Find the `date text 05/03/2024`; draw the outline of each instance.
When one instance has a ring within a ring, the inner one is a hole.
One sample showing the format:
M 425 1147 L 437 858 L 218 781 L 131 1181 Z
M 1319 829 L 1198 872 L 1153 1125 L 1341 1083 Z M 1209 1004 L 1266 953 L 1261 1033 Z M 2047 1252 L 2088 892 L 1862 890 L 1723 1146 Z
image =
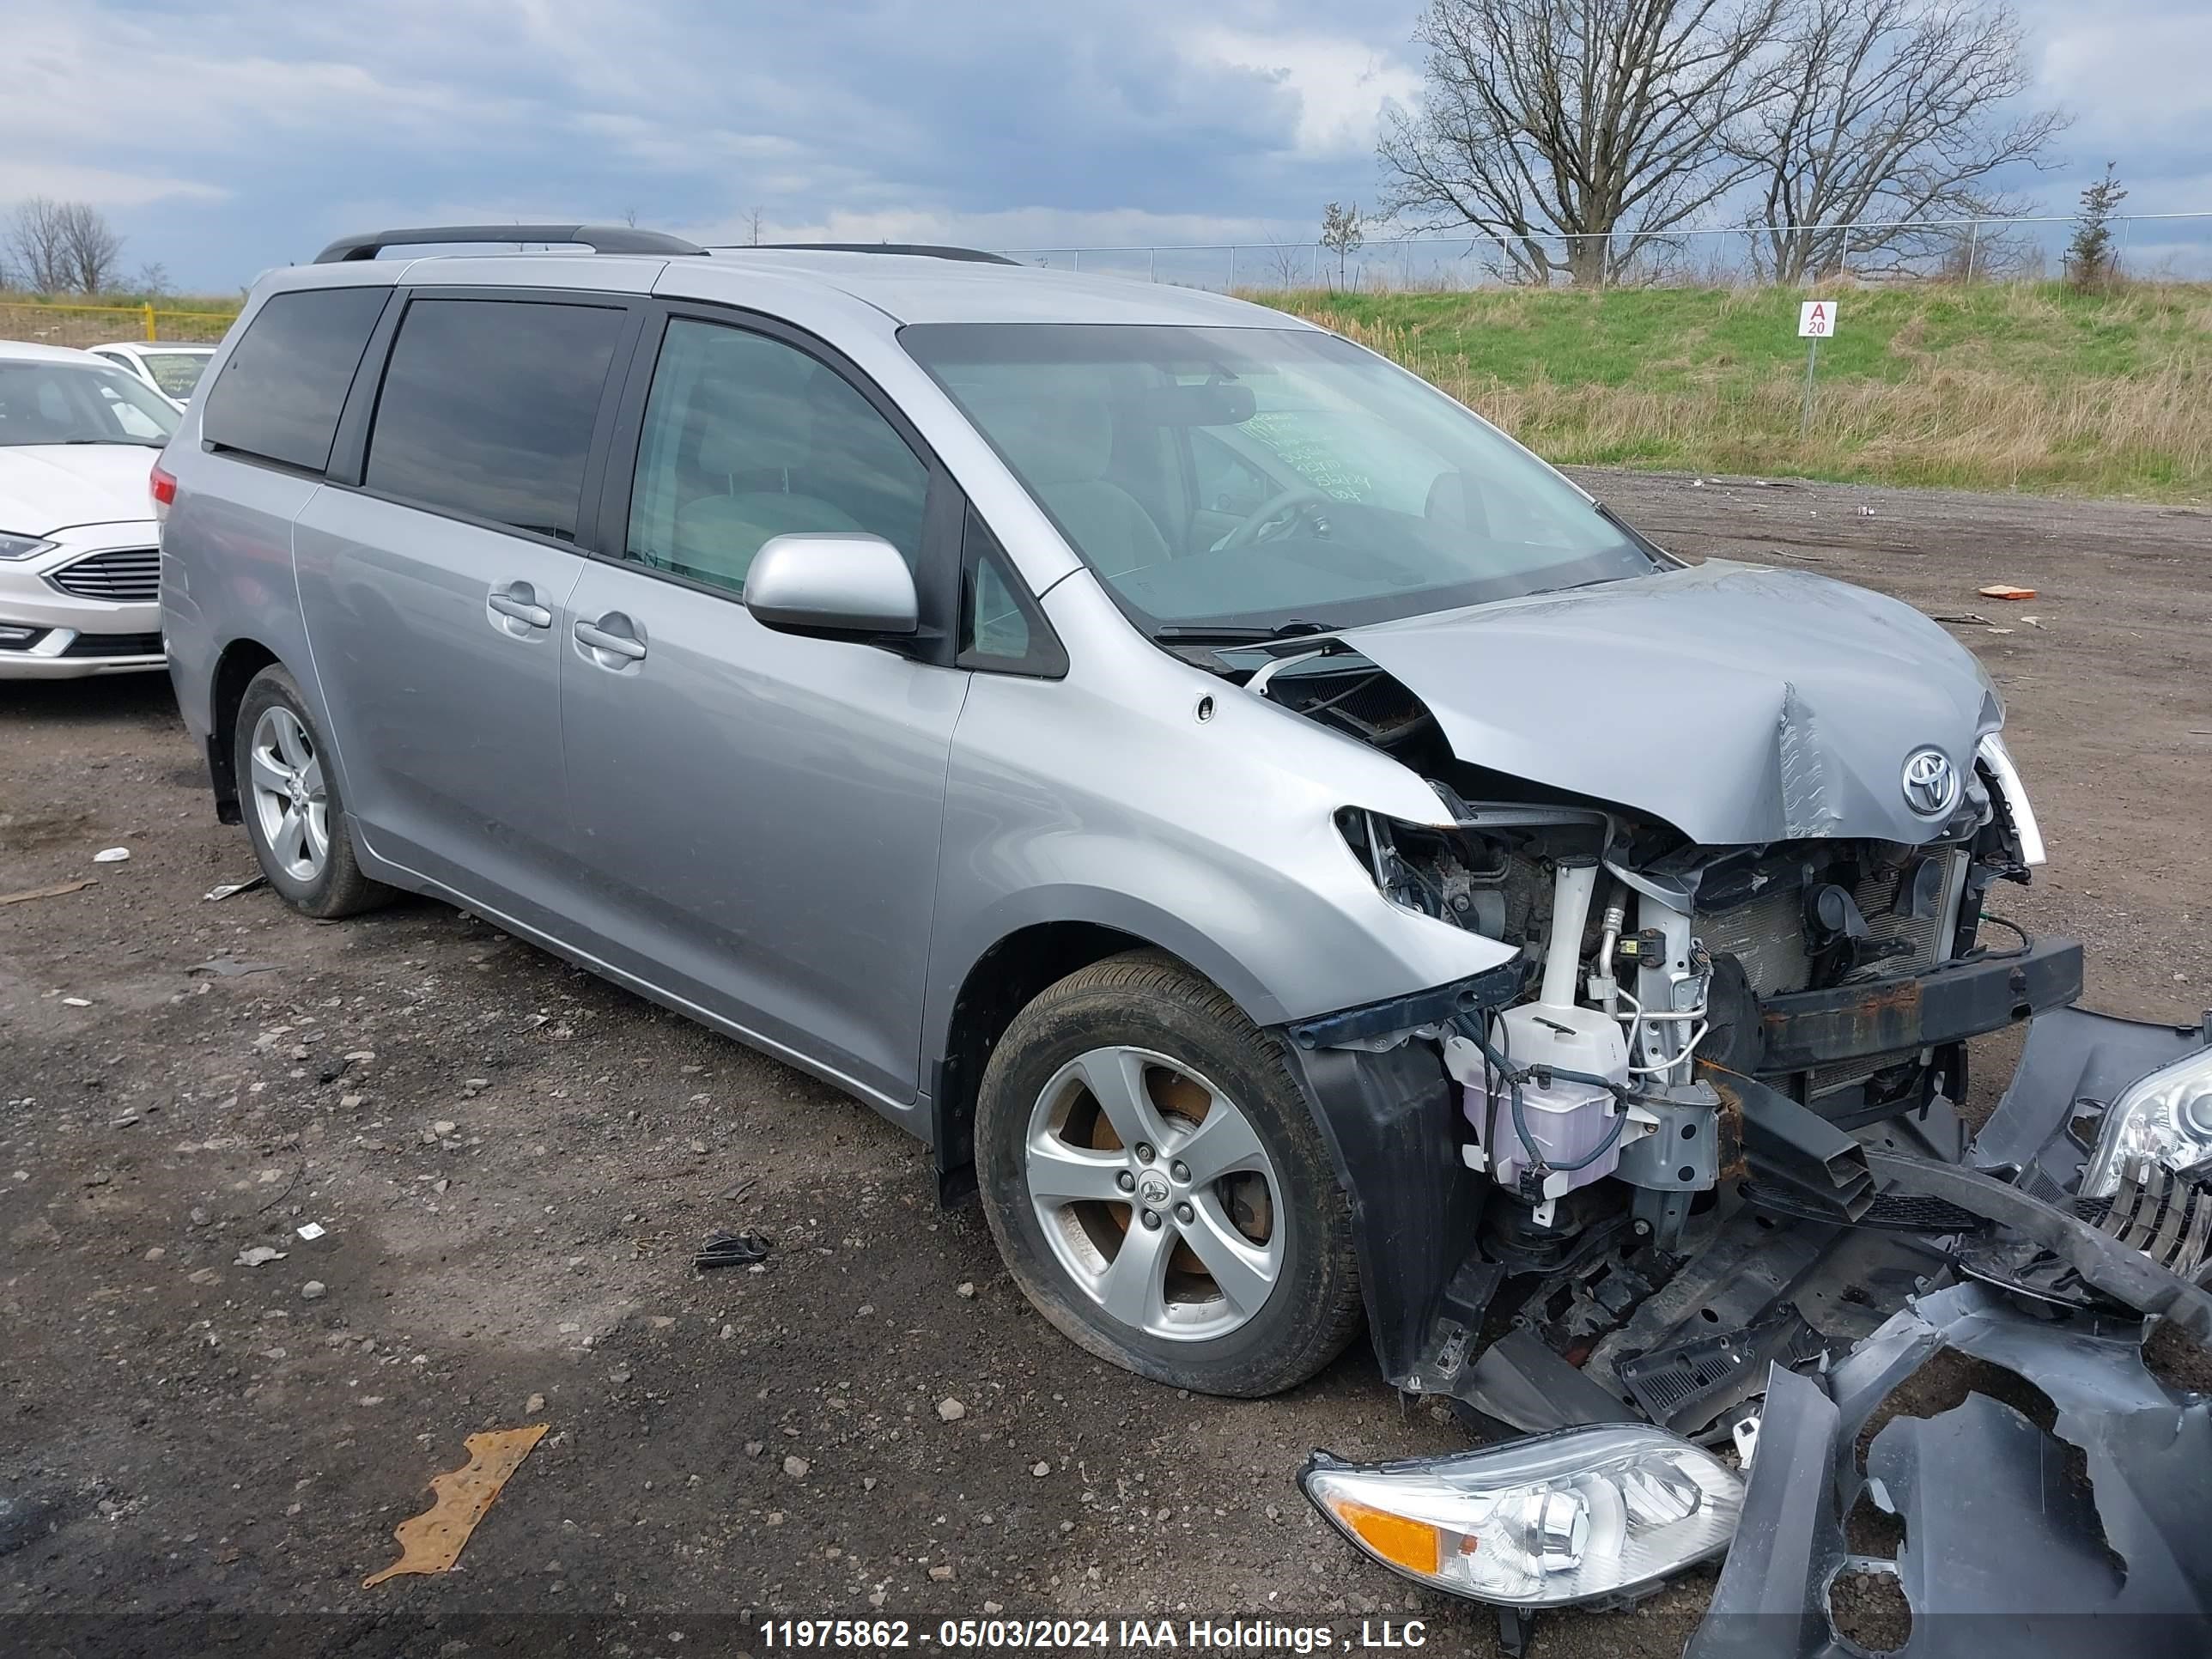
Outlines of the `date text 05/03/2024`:
M 1426 1646 L 1425 1621 L 1362 1619 L 1357 1627 L 1340 1632 L 1329 1624 L 1298 1625 L 1258 1618 L 1223 1620 L 1075 1619 L 1063 1618 L 1002 1618 L 945 1620 L 933 1628 L 906 1620 L 773 1620 L 758 1626 L 763 1647 L 770 1649 L 879 1651 L 920 1648 L 944 1651 L 1168 1650 L 1312 1653 L 1336 1650 L 1417 1650 Z

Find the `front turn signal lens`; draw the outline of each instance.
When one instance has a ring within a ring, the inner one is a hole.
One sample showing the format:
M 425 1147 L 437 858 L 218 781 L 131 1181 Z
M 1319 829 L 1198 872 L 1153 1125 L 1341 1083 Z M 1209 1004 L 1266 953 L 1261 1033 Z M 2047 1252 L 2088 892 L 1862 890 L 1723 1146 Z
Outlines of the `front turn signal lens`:
M 1655 1426 L 1592 1425 L 1446 1457 L 1358 1466 L 1317 1452 L 1300 1476 L 1308 1499 L 1358 1548 L 1411 1579 L 1472 1599 L 1522 1607 L 1572 1605 L 1647 1587 L 1725 1549 L 1734 1536 L 1744 1493 L 1741 1477 L 1711 1454 Z

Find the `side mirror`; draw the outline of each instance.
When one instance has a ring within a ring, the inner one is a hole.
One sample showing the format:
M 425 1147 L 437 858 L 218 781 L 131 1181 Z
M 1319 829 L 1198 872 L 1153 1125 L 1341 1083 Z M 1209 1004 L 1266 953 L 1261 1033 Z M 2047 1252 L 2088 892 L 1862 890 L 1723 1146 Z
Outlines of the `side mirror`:
M 919 627 L 917 589 L 911 572 L 899 552 L 884 539 L 867 533 L 840 532 L 784 534 L 772 538 L 762 546 L 746 574 L 743 600 L 750 614 L 763 625 L 787 631 L 848 635 L 915 634 Z

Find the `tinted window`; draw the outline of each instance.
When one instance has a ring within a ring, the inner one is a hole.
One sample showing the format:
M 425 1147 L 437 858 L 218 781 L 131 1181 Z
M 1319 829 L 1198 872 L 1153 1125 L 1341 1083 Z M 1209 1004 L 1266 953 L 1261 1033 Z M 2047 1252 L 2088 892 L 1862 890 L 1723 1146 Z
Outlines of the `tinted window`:
M 257 313 L 206 400 L 202 435 L 211 443 L 319 472 L 326 466 L 343 404 L 371 331 L 392 290 L 381 285 L 289 292 L 274 295 Z
M 416 300 L 410 305 L 398 331 L 378 401 L 363 477 L 367 487 L 402 499 L 566 540 L 574 540 L 590 441 L 624 314 L 617 309 L 574 305 L 495 301 Z
M 926 467 L 881 415 L 835 370 L 781 340 L 733 328 L 678 319 L 670 324 L 656 367 L 642 433 L 629 527 L 629 557 L 740 592 L 751 562 L 767 539 L 784 533 L 834 532 L 872 533 L 890 541 L 913 566 L 919 556 L 928 482 Z

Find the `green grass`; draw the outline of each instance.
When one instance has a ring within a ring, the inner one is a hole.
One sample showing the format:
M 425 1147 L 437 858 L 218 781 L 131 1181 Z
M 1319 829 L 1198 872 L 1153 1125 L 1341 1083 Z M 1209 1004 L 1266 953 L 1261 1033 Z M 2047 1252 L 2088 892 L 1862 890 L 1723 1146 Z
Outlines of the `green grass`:
M 1800 290 L 1631 289 L 1601 293 L 1500 289 L 1466 293 L 1254 293 L 1247 296 L 1325 323 L 1407 363 L 1557 462 L 1710 471 L 1787 474 L 1853 482 L 2212 501 L 2212 284 L 2142 284 L 2085 295 L 2057 283 L 2002 283 L 1828 291 L 1840 304 L 1839 332 L 1821 346 L 1815 419 L 1808 434 L 1798 431 L 1806 344 L 1795 335 Z M 79 301 L 0 292 L 0 336 L 77 344 L 140 335 L 138 322 L 116 313 L 68 312 Z M 164 338 L 218 339 L 240 302 L 231 296 L 160 296 L 157 311 L 209 314 L 160 319 Z M 131 307 L 147 296 L 102 295 L 92 304 Z
M 1815 423 L 1806 436 L 1797 431 L 1807 343 L 1796 337 L 1799 290 L 1638 289 L 1601 293 L 1498 289 L 1460 294 L 1255 294 L 1249 296 L 1320 321 L 1385 351 L 1479 408 L 1553 460 L 1706 471 L 1782 472 L 1852 481 L 2196 499 L 2212 496 L 2212 285 L 2142 285 L 2086 295 L 2054 283 L 1838 290 L 1839 331 L 1820 347 Z

